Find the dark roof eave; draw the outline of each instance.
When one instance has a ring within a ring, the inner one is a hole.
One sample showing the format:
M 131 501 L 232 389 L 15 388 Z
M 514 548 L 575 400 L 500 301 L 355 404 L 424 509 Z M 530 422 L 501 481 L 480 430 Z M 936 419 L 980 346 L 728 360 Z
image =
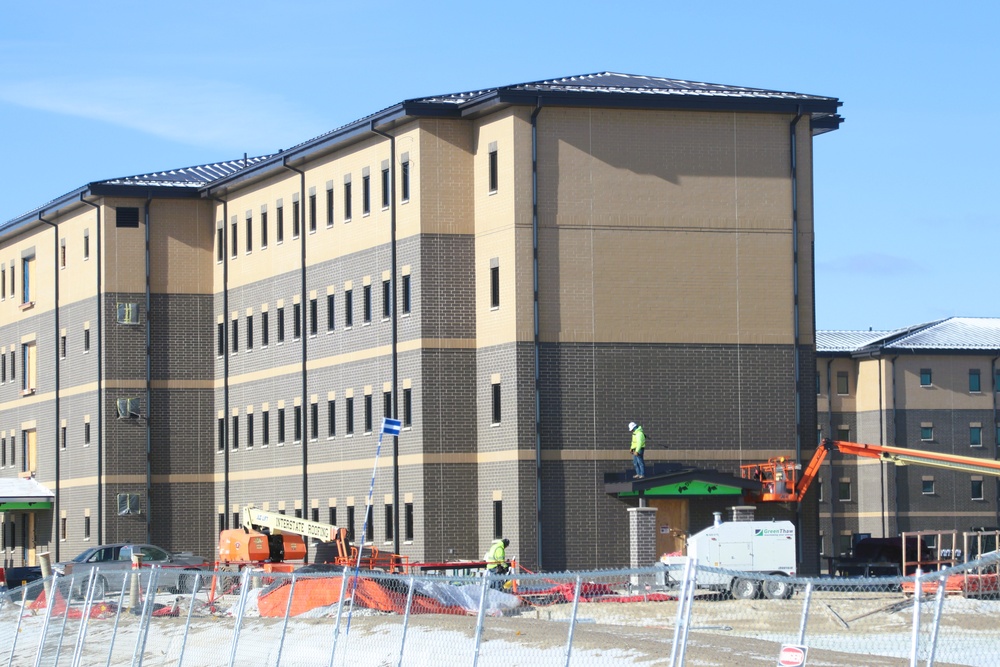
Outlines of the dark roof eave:
M 0 226 L 0 241 L 4 241 L 38 225 L 42 224 L 39 219 L 59 213 L 68 208 L 74 208 L 80 204 L 81 198 L 89 194 L 91 185 L 87 185 L 76 189 L 40 207 L 11 220 Z
M 118 183 L 120 184 L 93 183 L 89 186 L 91 195 L 98 196 L 132 198 L 161 198 L 165 199 L 200 198 L 200 186 L 159 186 L 146 184 L 140 185 Z

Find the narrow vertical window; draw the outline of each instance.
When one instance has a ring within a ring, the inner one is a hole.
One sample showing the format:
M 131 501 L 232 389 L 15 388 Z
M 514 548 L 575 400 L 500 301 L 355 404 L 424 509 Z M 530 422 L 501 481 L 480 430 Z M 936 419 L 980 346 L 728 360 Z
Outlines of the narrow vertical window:
M 500 383 L 494 383 L 492 386 L 492 423 L 497 424 L 501 423 L 501 387 Z
M 838 371 L 836 376 L 837 380 L 837 395 L 849 395 L 849 382 L 848 373 L 845 371 Z
M 328 400 L 327 419 L 328 417 L 328 437 L 331 438 L 336 436 L 336 411 L 335 400 Z
M 66 255 L 67 251 L 65 241 L 63 241 L 60 246 L 60 259 L 59 257 L 60 264 L 60 268 L 65 268 L 66 266 L 67 259 Z
M 65 359 L 67 355 L 67 339 L 66 335 L 60 335 L 60 358 Z
M 301 338 L 302 330 L 302 308 L 300 303 L 293 303 L 293 339 L 297 340 Z
M 370 394 L 365 394 L 364 401 L 364 433 L 372 433 L 373 418 L 372 395 Z
M 264 310 L 261 314 L 261 323 L 262 347 L 267 347 L 269 344 L 269 312 Z
M 247 315 L 246 320 L 246 346 L 248 352 L 254 348 L 254 320 L 253 315 Z
M 326 215 L 327 219 L 326 223 L 327 227 L 332 227 L 334 222 L 334 200 L 333 191 L 332 187 L 326 190 Z
M 403 388 L 403 426 L 408 427 L 412 426 L 412 388 Z
M 348 435 L 353 435 L 354 431 L 354 415 L 353 413 L 354 401 L 353 397 L 347 397 L 345 401 L 345 433 Z
M 932 385 L 932 373 L 931 369 L 927 368 L 921 368 L 920 371 L 920 386 L 926 387 Z
M 969 393 L 977 393 L 981 392 L 981 378 L 979 369 L 969 369 Z
M 83 248 L 83 259 L 88 261 L 90 254 L 90 238 L 89 231 L 84 231 Z
M 239 348 L 238 347 L 238 319 L 233 319 L 231 323 L 231 331 L 232 353 L 237 353 Z
M 316 298 L 310 299 L 309 309 L 310 309 L 309 315 L 310 319 L 309 324 L 309 331 L 311 336 L 316 336 L 318 331 L 318 302 Z
M 345 327 L 349 328 L 353 326 L 353 290 L 346 290 L 344 296 Z
M 344 212 L 344 216 L 345 222 L 351 220 L 352 216 L 351 183 L 352 182 L 348 181 L 344 183 L 344 194 L 343 198 Z
M 245 234 L 246 238 L 245 243 L 245 249 L 246 253 L 251 253 L 253 248 L 252 241 L 253 228 L 252 225 L 253 224 L 252 215 L 249 211 L 246 216 L 245 227 Z
M 88 542 L 91 538 L 91 516 L 84 516 L 84 540 Z
M 317 219 L 316 196 L 315 194 L 309 194 L 309 231 L 313 234 L 317 228 Z
M 362 211 L 363 215 L 369 215 L 371 208 L 371 191 L 370 176 L 366 173 L 362 178 Z
M 231 256 L 235 259 L 238 253 L 238 224 L 234 220 L 231 224 L 231 237 L 230 241 L 231 249 Z
M 493 535 L 494 539 L 499 539 L 503 537 L 503 513 L 502 500 L 493 500 Z
M 335 296 L 332 294 L 327 294 L 327 331 L 333 331 L 335 328 Z
M 217 262 L 222 263 L 224 260 L 225 247 L 224 240 L 224 229 L 220 226 L 217 230 L 217 239 L 216 243 L 217 253 Z
M 383 394 L 383 416 L 387 418 L 393 418 L 392 409 L 392 395 L 391 391 L 384 391 Z
M 315 440 L 318 438 L 319 422 L 318 403 L 310 403 L 310 440 Z
M 332 526 L 337 526 L 337 510 L 336 506 L 328 507 L 328 524 Z
M 838 500 L 841 502 L 850 502 L 852 497 L 851 488 L 851 483 L 849 479 L 840 479 L 838 486 Z
M 297 405 L 294 409 L 293 413 L 294 417 L 293 429 L 294 435 L 294 442 L 301 442 L 303 436 L 302 407 Z
M 85 354 L 90 351 L 90 328 L 84 329 L 83 340 L 83 350 Z
M 391 284 L 389 280 L 384 280 L 382 286 L 382 294 L 383 304 L 382 319 L 390 319 L 392 306 L 391 299 Z
M 254 414 L 248 412 L 246 422 L 247 429 L 246 440 L 246 446 L 248 449 L 253 448 L 255 439 L 254 428 Z
M 284 307 L 277 308 L 277 320 L 276 324 L 277 328 L 277 343 L 283 343 L 285 339 L 285 334 Z
M 414 539 L 414 516 L 413 503 L 409 502 L 404 504 L 404 540 L 411 543 Z
M 266 210 L 262 210 L 260 216 L 260 237 L 261 249 L 268 247 L 268 218 Z
M 385 503 L 384 507 L 385 531 L 385 536 L 384 538 L 387 543 L 394 539 L 394 512 L 392 503 Z
M 270 429 L 269 410 L 264 410 L 262 413 L 262 425 L 261 437 L 262 445 L 266 446 L 270 444 Z
M 370 323 L 372 316 L 372 294 L 371 285 L 363 285 L 363 318 L 364 323 Z
M 300 202 L 296 200 L 293 200 L 292 205 L 292 238 L 295 239 L 299 238 L 300 234 Z
M 284 235 L 284 225 L 283 206 L 276 206 L 276 242 L 279 244 L 283 243 Z
M 387 209 L 390 205 L 391 196 L 390 195 L 391 188 L 390 179 L 390 172 L 388 168 L 383 168 L 381 172 L 382 190 L 382 208 Z
M 31 290 L 33 286 L 32 279 L 33 273 L 34 257 L 31 257 L 22 259 L 22 304 L 28 304 L 32 303 L 32 295 Z
M 232 434 L 231 443 L 231 447 L 234 451 L 239 448 L 239 417 L 233 414 L 231 422 Z
M 355 506 L 348 506 L 347 511 L 347 522 L 348 536 L 350 542 L 355 540 Z
M 286 431 L 285 426 L 285 408 L 278 408 L 278 420 L 277 427 L 278 431 L 277 436 L 277 442 L 279 445 L 285 443 L 285 435 Z
M 983 480 L 981 479 L 973 479 L 971 482 L 971 500 L 984 500 Z
M 401 308 L 403 314 L 409 314 L 411 311 L 411 276 L 408 274 L 402 276 L 402 301 Z
M 61 426 L 60 431 L 60 445 L 61 449 L 66 449 L 67 443 L 67 426 Z
M 91 445 L 91 427 L 90 422 L 84 422 L 84 445 Z
M 490 270 L 491 308 L 495 309 L 499 308 L 500 302 L 500 291 L 499 270 L 499 266 L 492 266 Z
M 373 513 L 373 505 L 366 505 L 365 534 L 365 540 L 371 542 L 374 538 Z
M 488 165 L 489 193 L 495 193 L 498 189 L 498 155 L 496 145 L 492 144 L 488 154 Z
M 970 428 L 970 446 L 975 447 L 983 447 L 982 436 L 982 427 L 978 425 L 971 425 Z
M 217 429 L 218 445 L 217 449 L 221 451 L 225 449 L 226 439 L 226 422 L 224 418 L 219 418 L 217 421 Z

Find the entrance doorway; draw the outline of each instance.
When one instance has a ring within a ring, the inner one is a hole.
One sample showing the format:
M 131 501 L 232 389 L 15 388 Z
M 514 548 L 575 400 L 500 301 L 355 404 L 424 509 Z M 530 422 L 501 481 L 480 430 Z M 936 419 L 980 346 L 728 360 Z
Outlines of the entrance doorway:
M 656 553 L 658 557 L 666 553 L 684 552 L 686 548 L 686 542 L 688 531 L 689 499 L 663 498 L 648 498 L 648 505 L 657 509 L 656 518 Z

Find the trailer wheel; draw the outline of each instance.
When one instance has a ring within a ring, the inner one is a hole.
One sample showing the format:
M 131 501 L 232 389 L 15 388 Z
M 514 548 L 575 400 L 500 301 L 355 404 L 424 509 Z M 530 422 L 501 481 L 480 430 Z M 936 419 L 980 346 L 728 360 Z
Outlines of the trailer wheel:
M 754 579 L 742 578 L 737 578 L 732 582 L 731 593 L 734 599 L 754 599 L 758 597 L 760 593 L 760 582 Z
M 766 598 L 771 599 L 789 599 L 792 595 L 794 591 L 794 586 L 789 582 L 778 579 L 768 580 L 763 582 L 763 593 Z

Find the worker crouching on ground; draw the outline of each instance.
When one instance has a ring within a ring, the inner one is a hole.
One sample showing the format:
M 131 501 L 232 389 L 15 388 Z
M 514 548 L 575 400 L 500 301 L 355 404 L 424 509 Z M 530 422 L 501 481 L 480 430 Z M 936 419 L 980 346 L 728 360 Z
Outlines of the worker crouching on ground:
M 510 542 L 508 538 L 504 538 L 493 541 L 484 557 L 486 563 L 487 573 L 490 575 L 505 575 L 510 571 L 509 563 L 506 558 L 506 548 Z M 498 590 L 503 590 L 504 586 L 504 582 L 500 580 L 491 581 L 491 586 Z
M 632 453 L 636 479 L 640 479 L 644 478 L 645 469 L 643 456 L 646 440 L 642 427 L 634 422 L 629 422 L 629 428 L 631 435 L 631 445 L 630 449 Z

